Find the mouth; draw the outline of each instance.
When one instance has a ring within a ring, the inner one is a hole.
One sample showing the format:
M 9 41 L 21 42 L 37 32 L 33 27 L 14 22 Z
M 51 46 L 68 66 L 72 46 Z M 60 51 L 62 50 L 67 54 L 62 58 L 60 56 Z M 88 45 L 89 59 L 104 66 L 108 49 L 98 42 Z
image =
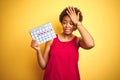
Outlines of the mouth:
M 65 29 L 65 32 L 70 32 L 72 30 L 68 29 Z

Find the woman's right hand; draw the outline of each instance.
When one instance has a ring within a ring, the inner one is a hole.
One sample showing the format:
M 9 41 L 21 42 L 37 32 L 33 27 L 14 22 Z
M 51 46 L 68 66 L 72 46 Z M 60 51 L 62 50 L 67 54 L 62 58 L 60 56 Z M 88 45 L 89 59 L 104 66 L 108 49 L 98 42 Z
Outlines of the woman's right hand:
M 37 51 L 41 50 L 40 49 L 40 47 L 37 41 L 38 40 L 32 40 L 31 43 L 31 47 Z

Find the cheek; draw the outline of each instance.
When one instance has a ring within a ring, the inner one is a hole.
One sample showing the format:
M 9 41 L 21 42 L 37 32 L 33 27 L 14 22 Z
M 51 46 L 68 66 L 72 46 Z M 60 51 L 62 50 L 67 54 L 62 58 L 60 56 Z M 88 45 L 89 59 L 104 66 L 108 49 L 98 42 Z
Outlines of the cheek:
M 66 25 L 62 24 L 62 28 L 65 28 L 65 26 Z
M 75 29 L 77 29 L 77 27 L 75 26 L 72 27 Z
M 73 30 L 76 30 L 78 28 L 75 26 L 73 26 Z

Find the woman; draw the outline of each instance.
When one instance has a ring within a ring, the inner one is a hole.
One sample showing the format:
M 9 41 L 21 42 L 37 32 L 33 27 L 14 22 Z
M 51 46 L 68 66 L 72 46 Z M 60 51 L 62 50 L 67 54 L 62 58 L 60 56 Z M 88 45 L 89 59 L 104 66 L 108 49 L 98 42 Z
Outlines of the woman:
M 60 34 L 55 35 L 57 36 L 56 38 L 47 42 L 46 41 L 44 53 L 43 56 L 42 56 L 39 45 L 36 40 L 32 40 L 31 45 L 31 47 L 35 49 L 36 50 L 38 62 L 41 68 L 44 69 L 45 69 L 44 80 L 80 80 L 80 76 L 78 68 L 78 63 L 79 55 L 78 50 L 80 47 L 86 49 L 90 49 L 94 47 L 94 41 L 92 37 L 88 31 L 85 28 L 82 24 L 82 15 L 79 9 L 74 7 L 67 7 L 69 8 L 65 8 L 61 13 L 59 17 L 59 19 L 61 23 L 63 30 L 64 31 Z M 79 33 L 81 36 L 80 38 L 72 34 L 73 31 L 75 30 L 78 29 Z

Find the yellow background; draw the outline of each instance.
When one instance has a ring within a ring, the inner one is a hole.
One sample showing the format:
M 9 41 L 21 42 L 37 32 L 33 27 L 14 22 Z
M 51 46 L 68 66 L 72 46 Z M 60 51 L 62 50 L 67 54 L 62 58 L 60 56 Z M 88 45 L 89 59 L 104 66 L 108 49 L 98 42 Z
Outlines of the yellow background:
M 94 48 L 90 50 L 88 50 L 80 49 L 79 69 L 80 69 L 81 80 L 120 80 L 120 0 L 47 0 L 49 1 L 43 0 L 0 0 L 0 80 L 42 80 L 43 72 L 37 63 L 36 54 L 34 50 L 30 47 L 31 37 L 29 34 L 29 30 L 35 27 L 43 24 L 51 21 L 57 34 L 61 32 L 61 26 L 58 19 L 59 17 L 60 12 L 66 7 L 70 5 L 71 6 L 75 6 L 79 8 L 82 11 L 83 15 L 83 24 L 92 35 L 94 37 L 95 43 L 96 44 Z M 79 36 L 78 31 L 77 31 L 73 33 L 77 35 L 78 36 Z M 44 48 L 44 44 L 41 45 L 42 51 Z

